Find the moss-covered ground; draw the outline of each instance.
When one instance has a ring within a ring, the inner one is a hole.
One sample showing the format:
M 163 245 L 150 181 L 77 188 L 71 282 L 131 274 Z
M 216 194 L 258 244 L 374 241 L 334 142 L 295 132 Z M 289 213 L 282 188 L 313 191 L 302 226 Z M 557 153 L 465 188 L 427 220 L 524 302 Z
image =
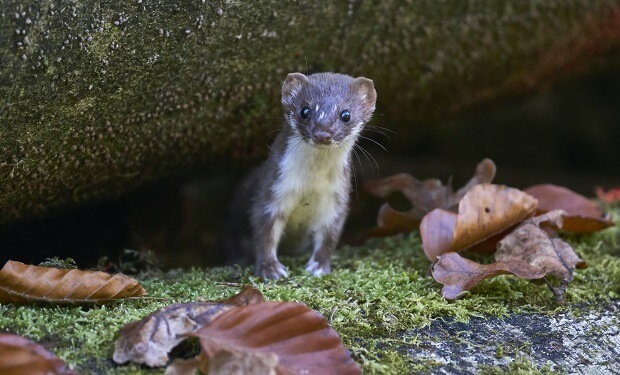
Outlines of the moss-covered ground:
M 45 344 L 60 357 L 74 366 L 81 373 L 122 374 L 162 374 L 163 370 L 130 365 L 118 366 L 111 361 L 115 332 L 124 324 L 143 317 L 155 309 L 174 302 L 223 299 L 239 291 L 228 283 L 249 283 L 259 289 L 268 300 L 302 301 L 323 314 L 342 337 L 345 345 L 368 374 L 404 374 L 431 370 L 436 365 L 431 358 L 425 361 L 409 359 L 398 347 L 415 345 L 417 338 L 401 335 L 408 329 L 427 326 L 435 319 L 448 318 L 465 322 L 472 317 L 504 316 L 510 313 L 535 313 L 551 314 L 570 310 L 583 303 L 616 300 L 620 298 L 620 224 L 594 235 L 568 238 L 578 253 L 588 263 L 589 269 L 575 272 L 575 279 L 568 289 L 565 305 L 557 305 L 546 285 L 504 276 L 486 280 L 462 298 L 454 302 L 445 302 L 440 295 L 441 286 L 427 275 L 429 264 L 422 252 L 418 234 L 369 241 L 362 247 L 344 247 L 336 253 L 332 274 L 318 279 L 303 273 L 304 257 L 282 258 L 292 272 L 290 279 L 265 283 L 253 277 L 250 268 L 230 267 L 170 271 L 158 276 L 153 274 L 139 277 L 151 297 L 161 298 L 119 302 L 113 305 L 90 307 L 40 307 L 0 305 L 0 331 L 16 333 Z M 516 361 L 507 370 L 523 373 L 536 373 L 543 370 L 530 362 Z M 480 368 L 488 373 L 496 373 L 500 369 Z M 616 222 L 620 210 L 615 209 Z

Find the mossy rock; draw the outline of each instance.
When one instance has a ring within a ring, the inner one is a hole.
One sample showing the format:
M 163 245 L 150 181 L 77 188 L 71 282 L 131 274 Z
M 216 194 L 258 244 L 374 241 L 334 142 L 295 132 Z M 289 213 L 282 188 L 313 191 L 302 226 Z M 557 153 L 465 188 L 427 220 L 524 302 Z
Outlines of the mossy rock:
M 3 2 L 0 14 L 0 154 L 0 222 L 123 194 L 145 183 L 187 169 L 199 167 L 217 155 L 239 158 L 265 153 L 268 133 L 280 124 L 279 89 L 287 71 L 335 71 L 372 77 L 378 90 L 382 125 L 397 131 L 403 143 L 412 136 L 418 120 L 435 119 L 488 98 L 538 88 L 594 59 L 602 50 L 617 43 L 617 30 L 608 27 L 618 16 L 616 0 L 546 0 L 506 2 L 487 0 L 459 1 L 357 1 L 328 3 L 312 1 L 197 1 L 176 3 L 160 0 L 105 2 L 91 0 L 61 1 L 14 1 Z

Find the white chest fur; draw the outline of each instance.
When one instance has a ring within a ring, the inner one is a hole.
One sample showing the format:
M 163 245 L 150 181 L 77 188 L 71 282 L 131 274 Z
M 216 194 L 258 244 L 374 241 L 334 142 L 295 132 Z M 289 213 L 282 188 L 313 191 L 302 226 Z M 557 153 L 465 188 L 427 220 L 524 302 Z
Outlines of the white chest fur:
M 347 196 L 350 183 L 344 172 L 349 160 L 350 146 L 346 145 L 336 148 L 320 148 L 289 138 L 285 152 L 279 163 L 279 175 L 272 189 L 275 200 L 268 210 L 283 216 L 287 223 L 287 229 L 302 229 L 315 230 L 330 224 L 338 214 L 343 214 L 342 209 L 337 207 L 337 197 Z

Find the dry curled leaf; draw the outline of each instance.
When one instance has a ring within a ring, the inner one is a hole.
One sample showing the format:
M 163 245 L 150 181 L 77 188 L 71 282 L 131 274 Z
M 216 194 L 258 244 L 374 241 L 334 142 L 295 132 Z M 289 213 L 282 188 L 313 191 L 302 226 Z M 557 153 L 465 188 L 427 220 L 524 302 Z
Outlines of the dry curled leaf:
M 408 233 L 417 230 L 423 217 L 427 212 L 417 206 L 406 212 L 394 210 L 387 202 L 379 208 L 377 219 L 377 226 L 371 229 L 366 235 L 370 237 L 386 237 L 402 233 Z
M 68 365 L 42 346 L 23 337 L 17 335 L 2 333 L 0 336 L 0 374 L 23 375 L 72 375 L 76 374 Z
M 208 323 L 223 312 L 236 306 L 243 306 L 251 304 L 265 302 L 264 298 L 258 290 L 247 286 L 240 293 L 225 300 L 217 302 L 201 302 L 173 304 L 159 309 L 142 319 L 128 324 L 119 330 L 119 336 L 116 341 L 113 359 L 116 363 L 121 364 L 130 361 L 135 363 L 144 364 L 151 367 L 164 366 L 168 361 L 168 352 L 186 338 L 184 334 L 194 332 Z
M 120 274 L 112 275 L 107 273 L 95 271 L 86 271 L 74 269 L 61 269 L 28 265 L 14 261 L 8 261 L 0 271 L 0 303 L 28 304 L 39 303 L 76 304 L 103 303 L 125 298 L 143 296 L 146 292 L 139 282 L 132 278 Z
M 438 256 L 449 251 L 454 235 L 454 230 L 456 226 L 458 215 L 452 212 L 441 209 L 435 209 L 425 216 L 420 225 L 420 234 L 425 254 L 430 261 L 434 262 Z
M 291 302 L 266 302 L 264 303 L 234 308 L 224 313 L 193 335 L 200 338 L 202 352 L 201 371 L 208 374 L 276 374 L 280 375 L 305 374 L 340 375 L 361 374 L 361 368 L 350 357 L 339 336 L 327 323 L 324 317 L 303 304 Z
M 573 279 L 574 268 L 581 269 L 587 268 L 587 264 L 579 258 L 570 245 L 558 238 L 554 238 L 540 228 L 541 223 L 547 222 L 561 228 L 564 212 L 559 210 L 555 210 L 523 222 L 522 224 L 498 243 L 498 249 L 494 256 L 497 261 L 522 261 L 538 268 L 545 269 L 547 275 L 560 279 L 560 286 L 556 288 L 549 284 L 557 300 L 562 301 L 566 287 Z
M 478 164 L 475 174 L 468 183 L 454 193 L 451 184 L 443 185 L 439 179 L 428 179 L 421 182 L 408 174 L 403 173 L 380 179 L 370 180 L 364 183 L 364 189 L 372 195 L 383 198 L 394 192 L 400 191 L 412 204 L 411 210 L 404 212 L 396 211 L 387 203 L 380 208 L 377 220 L 377 226 L 371 230 L 370 236 L 380 237 L 412 231 L 418 228 L 424 215 L 436 208 L 450 209 L 457 205 L 464 195 L 474 186 L 478 184 L 491 182 L 495 175 L 496 169 L 495 165 L 491 159 L 485 159 Z
M 620 202 L 620 186 L 618 187 L 612 188 L 606 191 L 603 188 L 599 187 L 596 188 L 596 192 L 598 199 L 608 204 L 612 204 L 615 203 Z
M 460 201 L 457 215 L 451 212 L 440 209 L 435 209 L 424 217 L 420 226 L 420 231 L 424 252 L 429 260 L 434 261 L 440 255 L 447 252 L 458 252 L 469 248 L 519 223 L 533 214 L 536 208 L 536 199 L 517 189 L 501 185 L 485 184 L 477 184 Z
M 540 184 L 528 188 L 524 191 L 538 199 L 538 212 L 542 213 L 554 210 L 562 210 L 566 212 L 564 219 L 564 223 L 563 230 L 579 233 L 592 233 L 609 227 L 614 224 L 595 203 L 587 198 L 567 188 L 550 184 Z
M 445 299 L 450 300 L 456 299 L 462 292 L 470 290 L 482 280 L 488 278 L 504 274 L 511 274 L 526 279 L 538 279 L 545 276 L 545 270 L 541 268 L 530 265 L 523 261 L 518 261 L 498 262 L 491 264 L 480 264 L 471 260 L 461 257 L 458 253 L 452 252 L 441 255 L 432 269 L 432 275 L 435 280 L 443 284 L 442 295 Z

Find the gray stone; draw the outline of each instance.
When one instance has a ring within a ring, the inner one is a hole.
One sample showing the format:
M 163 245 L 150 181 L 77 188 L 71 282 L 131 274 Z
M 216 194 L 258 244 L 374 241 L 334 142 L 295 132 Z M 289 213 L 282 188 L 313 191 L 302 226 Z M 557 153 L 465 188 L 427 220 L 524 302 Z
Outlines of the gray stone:
M 440 364 L 432 369 L 432 373 L 441 374 L 475 374 L 487 367 L 506 368 L 514 361 L 518 359 L 529 361 L 535 369 L 546 367 L 555 372 L 569 374 L 590 374 L 595 375 L 620 374 L 620 301 L 616 301 L 608 305 L 598 306 L 585 306 L 567 313 L 551 314 L 516 314 L 503 318 L 473 318 L 468 324 L 451 321 L 437 321 L 427 328 L 412 330 L 404 335 L 410 338 L 414 337 L 421 341 L 419 345 L 400 348 L 415 361 L 432 361 Z

